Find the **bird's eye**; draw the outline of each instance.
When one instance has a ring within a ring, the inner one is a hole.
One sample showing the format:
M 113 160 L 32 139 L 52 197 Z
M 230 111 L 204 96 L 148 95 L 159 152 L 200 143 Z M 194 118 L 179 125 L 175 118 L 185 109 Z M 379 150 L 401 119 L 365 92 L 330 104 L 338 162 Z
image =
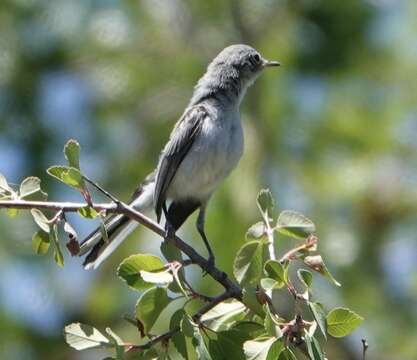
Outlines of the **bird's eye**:
M 258 63 L 260 62 L 260 56 L 257 54 L 256 53 L 253 57 L 253 58 L 257 64 Z

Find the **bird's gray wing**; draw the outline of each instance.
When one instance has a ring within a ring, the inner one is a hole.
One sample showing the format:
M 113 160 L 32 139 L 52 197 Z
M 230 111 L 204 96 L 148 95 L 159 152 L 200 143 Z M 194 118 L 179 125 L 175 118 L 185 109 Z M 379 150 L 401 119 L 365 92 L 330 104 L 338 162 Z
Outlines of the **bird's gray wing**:
M 188 109 L 176 125 L 171 134 L 170 139 L 163 151 L 160 159 L 156 177 L 156 183 L 154 195 L 154 201 L 158 222 L 159 222 L 163 206 L 166 200 L 167 191 L 180 165 L 192 146 L 194 142 L 201 132 L 205 119 L 209 116 L 206 108 L 202 105 L 197 105 Z

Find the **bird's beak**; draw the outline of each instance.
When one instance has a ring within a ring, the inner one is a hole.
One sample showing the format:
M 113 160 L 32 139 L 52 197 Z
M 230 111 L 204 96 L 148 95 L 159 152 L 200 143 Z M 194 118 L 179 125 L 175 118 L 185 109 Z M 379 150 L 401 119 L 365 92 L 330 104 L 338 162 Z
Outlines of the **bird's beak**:
M 267 60 L 264 59 L 263 64 L 264 67 L 273 67 L 280 66 L 281 64 L 281 63 L 277 61 L 273 61 Z

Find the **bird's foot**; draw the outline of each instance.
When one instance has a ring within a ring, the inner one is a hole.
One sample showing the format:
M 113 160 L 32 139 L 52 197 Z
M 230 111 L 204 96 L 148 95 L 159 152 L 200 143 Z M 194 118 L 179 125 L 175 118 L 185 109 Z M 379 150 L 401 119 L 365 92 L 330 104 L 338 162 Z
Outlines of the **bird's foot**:
M 175 236 L 176 231 L 174 227 L 168 222 L 165 227 L 165 237 L 164 235 L 165 240 L 169 240 L 174 238 Z

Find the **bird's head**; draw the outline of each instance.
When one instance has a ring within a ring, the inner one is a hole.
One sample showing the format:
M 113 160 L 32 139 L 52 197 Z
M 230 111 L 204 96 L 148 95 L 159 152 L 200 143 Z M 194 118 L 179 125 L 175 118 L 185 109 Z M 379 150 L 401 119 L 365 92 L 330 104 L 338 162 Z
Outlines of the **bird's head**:
M 230 99 L 236 98 L 239 104 L 247 89 L 256 79 L 263 70 L 269 67 L 279 66 L 281 64 L 276 61 L 270 61 L 263 58 L 258 51 L 248 45 L 238 44 L 229 46 L 222 50 L 209 65 L 205 74 L 200 80 L 196 87 L 196 91 L 192 100 L 192 104 L 220 91 L 223 94 Z
M 238 44 L 229 46 L 222 50 L 211 63 L 208 68 L 208 72 L 212 71 L 218 74 L 220 73 L 225 76 L 239 77 L 243 84 L 241 85 L 246 85 L 245 82 L 252 83 L 263 70 L 269 67 L 280 66 L 280 63 L 276 61 L 271 61 L 264 59 L 258 51 L 248 45 Z

